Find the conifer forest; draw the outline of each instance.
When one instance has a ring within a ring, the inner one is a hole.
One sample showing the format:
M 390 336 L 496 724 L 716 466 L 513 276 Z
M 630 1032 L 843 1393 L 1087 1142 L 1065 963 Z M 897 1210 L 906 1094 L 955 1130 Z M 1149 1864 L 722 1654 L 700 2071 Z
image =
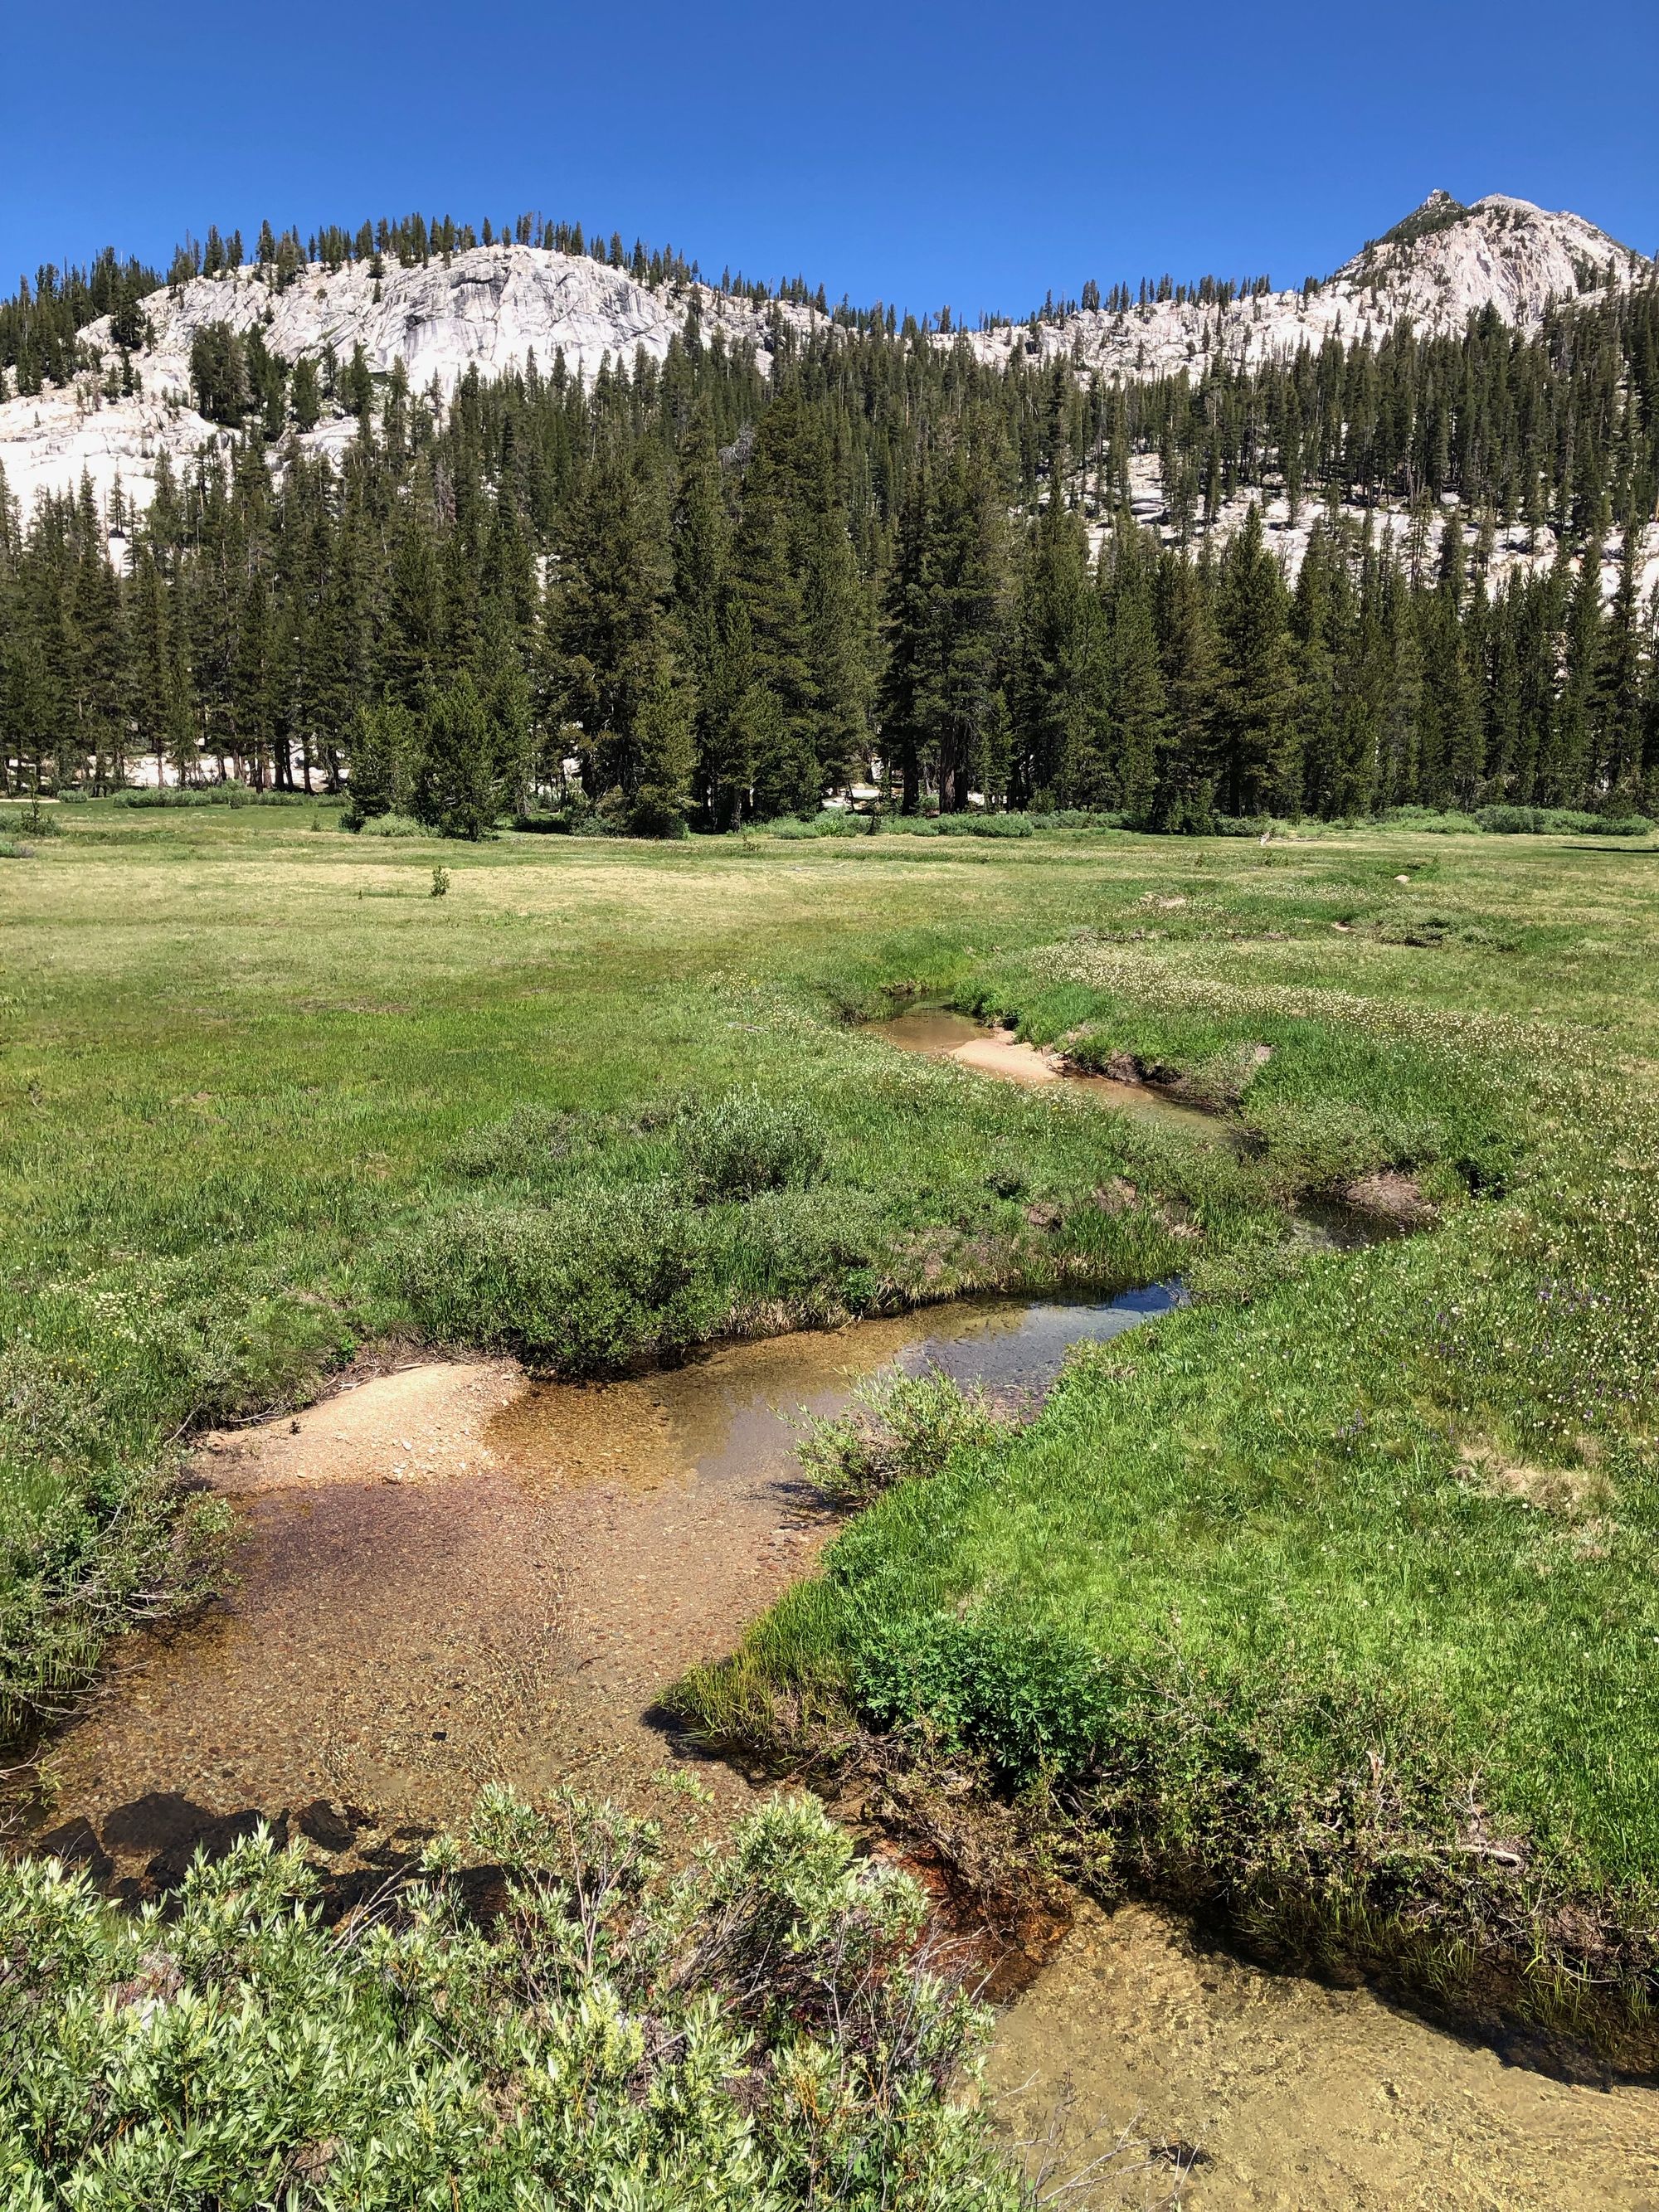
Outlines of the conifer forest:
M 1484 313 L 1455 338 L 1396 329 L 1240 370 L 1217 357 L 1127 386 L 1056 362 L 988 367 L 930 325 L 841 307 L 805 337 L 772 307 L 769 359 L 702 327 L 696 300 L 664 362 L 641 353 L 583 380 L 555 358 L 490 383 L 468 374 L 447 398 L 332 352 L 290 362 L 227 324 L 198 331 L 190 360 L 195 404 L 239 441 L 175 471 L 162 459 L 149 512 L 101 514 L 89 492 L 0 507 L 0 774 L 13 793 L 107 792 L 149 761 L 166 780 L 352 793 L 360 817 L 391 809 L 468 836 L 504 813 L 658 835 L 816 811 L 824 797 L 874 780 L 894 810 L 1095 810 L 1151 830 L 1201 830 L 1217 817 L 1364 816 L 1399 807 L 1557 806 L 1627 813 L 1659 803 L 1659 659 L 1638 568 L 1638 530 L 1659 501 L 1659 295 L 1652 283 L 1553 309 L 1530 335 Z M 74 372 L 77 328 L 99 313 L 136 344 L 151 273 L 106 253 L 89 271 L 47 271 L 0 310 L 0 362 L 21 394 Z M 473 239 L 419 225 L 258 240 L 258 265 L 277 288 L 319 256 L 423 256 Z M 1224 501 L 1273 492 L 1314 526 L 1292 583 L 1251 514 L 1222 541 L 1210 528 Z M 1157 456 L 1170 527 L 1140 528 L 1129 512 L 1131 461 Z M 689 282 L 683 262 L 611 241 L 611 258 L 658 287 Z M 217 232 L 174 262 L 174 283 L 240 262 Z M 1547 528 L 1557 557 L 1501 569 L 1493 544 Z M 290 433 L 340 424 L 330 451 L 301 450 Z M 544 242 L 580 252 L 580 233 L 548 228 Z M 1587 547 L 1620 565 L 1607 592 Z

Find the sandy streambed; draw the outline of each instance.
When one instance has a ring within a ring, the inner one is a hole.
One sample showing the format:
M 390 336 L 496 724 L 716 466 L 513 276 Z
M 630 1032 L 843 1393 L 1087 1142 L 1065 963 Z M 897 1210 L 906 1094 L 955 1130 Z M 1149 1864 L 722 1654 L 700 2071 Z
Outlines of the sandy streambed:
M 1111 2208 L 1182 2203 L 1198 2212 L 1652 2212 L 1659 2204 L 1659 2092 L 1639 2087 L 1590 2087 L 1556 2081 L 1393 2008 L 1368 1990 L 1329 1989 L 1300 1977 L 1269 1973 L 1199 1945 L 1161 1914 L 1133 1904 L 1108 1914 L 1085 1904 L 1052 1961 L 1002 2018 L 986 2084 L 1009 2127 L 1059 2183 L 1103 2159 L 1091 2184 L 1065 2202 Z M 1122 2155 L 1107 2159 L 1121 2135 L 1128 2138 Z
M 661 1689 L 692 1664 L 730 1651 L 749 1622 L 811 1565 L 834 1524 L 794 1463 L 794 1419 L 843 1406 L 857 1380 L 894 1359 L 1030 1390 L 1053 1379 L 1070 1341 L 1112 1334 L 1172 1302 L 1156 1288 L 1091 1306 L 986 1301 L 717 1350 L 677 1370 L 602 1386 L 531 1385 L 507 1363 L 428 1364 L 370 1380 L 298 1414 L 203 1442 L 197 1468 L 234 1499 L 245 1528 L 238 1584 L 222 1607 L 179 1633 L 131 1636 L 114 1652 L 93 1706 L 52 1747 L 35 1834 L 79 1850 L 134 1896 L 174 1879 L 196 1836 L 255 1811 L 330 1831 L 350 1830 L 334 1862 L 350 1868 L 404 1832 L 462 1820 L 482 1784 L 500 1779 L 532 1794 L 564 1782 L 659 1812 L 665 1759 L 692 1760 L 720 1819 L 749 1800 L 748 1785 L 725 1764 L 697 1759 L 654 1709 Z
M 732 1650 L 748 1622 L 813 1565 L 834 1525 L 794 1464 L 793 1416 L 842 1407 L 858 1378 L 895 1359 L 1018 1392 L 1051 1381 L 1070 1342 L 1115 1334 L 1172 1302 L 1160 1288 L 1091 1307 L 988 1302 L 716 1351 L 678 1370 L 595 1388 L 530 1385 L 509 1363 L 427 1364 L 370 1380 L 296 1416 L 204 1441 L 198 1468 L 235 1501 L 246 1530 L 240 1586 L 214 1614 L 173 1636 L 134 1635 L 116 1652 L 96 1701 L 52 1750 L 33 1838 L 85 1858 L 119 1895 L 145 1897 L 177 1881 L 198 1841 L 215 1849 L 260 1814 L 307 1843 L 347 1898 L 374 1884 L 424 1830 L 463 1820 L 480 1784 L 503 1779 L 533 1795 L 565 1783 L 669 1817 L 671 1850 L 720 1832 L 755 1799 L 744 1778 L 677 1739 L 653 1700 L 688 1666 Z M 1009 2130 L 1075 2206 L 1192 2205 L 1203 2212 L 1446 2207 L 1456 2212 L 1659 2212 L 1659 2091 L 1565 2086 L 1397 2012 L 1365 1990 L 1333 1990 L 1204 1950 L 1170 1919 L 1134 1905 L 1109 1915 L 1082 1901 L 1057 1953 L 1002 2016 L 987 2082 Z M 989 1073 L 1037 1083 L 1061 1079 L 1048 1057 L 967 1026 L 908 1040 Z M 1166 1121 L 1186 1109 L 1133 1096 L 1102 1101 Z M 665 1775 L 696 1780 L 696 1793 L 665 1791 Z

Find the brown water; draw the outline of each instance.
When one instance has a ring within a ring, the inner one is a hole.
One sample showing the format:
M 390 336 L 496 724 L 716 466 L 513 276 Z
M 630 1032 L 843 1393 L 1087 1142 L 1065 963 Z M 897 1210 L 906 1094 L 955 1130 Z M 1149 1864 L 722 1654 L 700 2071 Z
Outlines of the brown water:
M 1654 2212 L 1659 2206 L 1659 2092 L 1630 2085 L 1601 2089 L 1555 2081 L 1392 2008 L 1367 1990 L 1332 1990 L 1297 1976 L 1272 1974 L 1203 1948 L 1159 1913 L 1135 1905 L 1109 1914 L 1085 1904 L 1054 1959 L 1002 2018 L 988 2069 L 987 2092 L 1033 2166 L 1060 2185 L 1102 2161 L 1066 2203 L 1107 2209 L 1182 2203 L 1196 2212 Z
M 1011 1395 L 1039 1391 L 1056 1376 L 1070 1343 L 1109 1337 L 1176 1303 L 1176 1289 L 1153 1287 L 1091 1305 L 983 1301 L 717 1350 L 677 1370 L 600 1387 L 526 1386 L 506 1364 L 429 1365 L 379 1379 L 258 1431 L 207 1439 L 199 1463 L 239 1504 L 245 1530 L 240 1589 L 208 1620 L 174 1635 L 135 1634 L 116 1650 L 94 1707 L 60 1737 L 45 1764 L 37 1835 L 79 1821 L 131 1895 L 145 1893 L 192 1832 L 245 1808 L 293 1814 L 318 1799 L 358 1808 L 362 1834 L 376 1849 L 397 1831 L 463 1820 L 481 1784 L 503 1780 L 532 1794 L 564 1782 L 657 1808 L 664 1759 L 690 1755 L 654 1708 L 663 1687 L 695 1662 L 724 1656 L 751 1620 L 809 1568 L 835 1524 L 794 1461 L 795 1422 L 843 1407 L 857 1382 L 890 1362 L 975 1378 Z M 747 1790 L 730 1768 L 702 1761 L 702 1780 L 729 1814 Z

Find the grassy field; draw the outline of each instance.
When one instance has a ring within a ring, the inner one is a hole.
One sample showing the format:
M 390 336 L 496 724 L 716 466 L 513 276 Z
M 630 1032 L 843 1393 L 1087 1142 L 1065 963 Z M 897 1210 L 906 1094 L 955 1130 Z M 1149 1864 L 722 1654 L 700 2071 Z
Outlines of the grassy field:
M 71 1694 L 111 1626 L 189 1584 L 191 1537 L 169 1483 L 169 1453 L 190 1425 L 296 1397 L 366 1336 L 502 1344 L 568 1370 L 971 1287 L 1190 1276 L 1199 1303 L 1082 1364 L 1035 1426 L 888 1494 L 696 1701 L 708 1726 L 764 1735 L 789 1701 L 919 1734 L 1044 1799 L 1104 1857 L 1278 1930 L 1413 1960 L 1418 1979 L 1471 1978 L 1471 1948 L 1522 1961 L 1507 2002 L 1550 2014 L 1651 1991 L 1659 1833 L 1659 1599 L 1654 1593 L 1655 1054 L 1659 1053 L 1659 851 L 1626 843 L 1334 832 L 1280 847 L 1067 833 L 1024 839 L 727 840 L 661 848 L 513 836 L 475 850 L 339 835 L 331 809 L 124 812 L 88 805 L 0 871 L 3 964 L 0 1684 L 13 1731 Z M 1126 1050 L 1208 1092 L 1258 1134 L 1250 1158 L 896 1054 L 848 1024 L 896 985 L 942 992 L 1102 1060 Z M 1395 1164 L 1411 1168 L 1440 1210 L 1432 1231 L 1358 1254 L 1322 1256 L 1292 1239 L 1279 1200 Z M 1139 1194 L 1122 1211 L 1096 1202 L 1121 1176 Z

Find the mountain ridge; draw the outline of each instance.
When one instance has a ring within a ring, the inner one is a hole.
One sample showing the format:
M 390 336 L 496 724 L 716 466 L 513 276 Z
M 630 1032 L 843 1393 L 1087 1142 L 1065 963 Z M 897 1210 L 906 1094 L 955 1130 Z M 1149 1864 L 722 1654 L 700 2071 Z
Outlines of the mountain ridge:
M 332 349 L 343 362 L 360 344 L 372 375 L 390 376 L 400 361 L 411 387 L 450 392 L 470 368 L 493 378 L 536 360 L 546 371 L 562 354 L 568 371 L 591 380 L 605 362 L 629 362 L 638 348 L 660 362 L 695 307 L 706 337 L 751 345 L 766 369 L 775 318 L 804 337 L 831 318 L 810 303 L 754 300 L 698 281 L 649 284 L 592 257 L 501 240 L 412 267 L 310 264 L 280 291 L 253 265 L 159 289 L 143 302 L 151 340 L 131 357 L 142 389 L 126 398 L 106 391 L 114 340 L 108 317 L 87 325 L 82 342 L 103 362 L 64 387 L 0 401 L 0 471 L 26 514 L 40 495 L 77 490 L 84 474 L 105 505 L 118 483 L 130 506 L 147 505 L 161 453 L 176 464 L 230 437 L 193 404 L 190 349 L 210 324 L 260 332 L 266 346 L 291 363 Z M 1188 294 L 966 330 L 929 329 L 933 343 L 966 343 L 986 365 L 1069 358 L 1080 372 L 1132 381 L 1192 368 L 1217 356 L 1241 370 L 1356 334 L 1375 343 L 1401 325 L 1449 336 L 1487 307 L 1520 331 L 1536 330 L 1552 304 L 1652 277 L 1655 264 L 1581 217 L 1496 193 L 1467 206 L 1439 191 L 1328 277 L 1297 289 L 1208 301 Z M 299 436 L 308 449 L 337 453 L 357 434 L 354 417 L 340 412 Z

